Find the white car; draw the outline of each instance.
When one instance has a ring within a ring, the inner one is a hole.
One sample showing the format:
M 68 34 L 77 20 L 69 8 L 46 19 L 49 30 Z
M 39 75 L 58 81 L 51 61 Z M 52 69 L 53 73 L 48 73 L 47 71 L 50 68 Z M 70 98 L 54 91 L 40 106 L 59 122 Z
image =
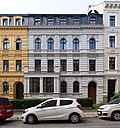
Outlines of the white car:
M 109 104 L 100 106 L 98 110 L 97 109 L 97 113 L 98 117 L 103 118 L 110 118 L 114 120 L 119 121 L 120 119 L 120 99 L 116 99 L 111 102 Z
M 53 98 L 55 99 L 50 99 L 45 101 L 34 107 L 29 108 L 24 111 L 22 115 L 22 121 L 25 122 L 29 123 L 30 124 L 36 123 L 37 121 L 46 120 L 69 120 L 73 123 L 78 123 L 80 121 L 81 117 L 84 117 L 83 113 L 81 109 L 82 109 L 81 105 L 78 103 L 76 99 L 66 98 Z

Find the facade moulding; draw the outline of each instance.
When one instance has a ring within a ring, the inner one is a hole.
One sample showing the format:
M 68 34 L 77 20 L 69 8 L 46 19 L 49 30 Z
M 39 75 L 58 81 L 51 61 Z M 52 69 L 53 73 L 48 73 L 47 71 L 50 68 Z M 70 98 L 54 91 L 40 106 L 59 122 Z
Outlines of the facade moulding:
M 34 27 L 30 27 L 27 29 L 33 30 L 34 29 L 38 29 L 36 30 L 41 29 L 55 29 L 53 30 L 58 29 L 66 29 L 64 30 L 69 29 L 67 30 L 73 29 L 71 30 L 76 29 L 103 29 L 103 26 L 101 25 L 96 26 L 95 24 L 95 26 L 93 25 L 89 26 L 91 25 L 87 26 L 88 25 L 84 26 L 75 26 L 77 27 L 73 26 L 48 26 L 50 27 L 46 26 L 44 26 L 38 27 L 40 26 Z
M 28 26 L 0 26 L 0 30 L 28 30 Z

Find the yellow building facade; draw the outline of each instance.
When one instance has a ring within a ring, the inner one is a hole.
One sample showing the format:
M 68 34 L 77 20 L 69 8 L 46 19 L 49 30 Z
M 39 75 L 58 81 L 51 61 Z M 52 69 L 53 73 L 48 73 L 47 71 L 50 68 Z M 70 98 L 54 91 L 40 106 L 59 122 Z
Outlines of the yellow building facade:
M 7 97 L 10 99 L 19 99 L 23 98 L 24 88 L 24 67 L 27 66 L 28 66 L 28 54 L 27 41 L 28 27 L 26 26 L 18 25 L 17 27 L 17 24 L 12 26 L 8 25 L 4 25 L 5 23 L 3 22 L 7 19 L 9 22 L 9 19 L 5 17 L 2 17 L 0 29 L 0 67 L 0 96 Z M 14 19 L 15 22 L 16 18 L 16 16 Z M 17 20 L 19 19 L 17 16 Z

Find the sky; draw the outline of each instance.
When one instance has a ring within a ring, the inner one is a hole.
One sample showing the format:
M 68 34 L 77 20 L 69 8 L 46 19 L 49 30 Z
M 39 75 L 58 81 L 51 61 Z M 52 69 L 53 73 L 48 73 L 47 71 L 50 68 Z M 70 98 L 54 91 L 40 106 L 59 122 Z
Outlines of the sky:
M 95 6 L 93 7 L 100 13 L 102 13 L 103 1 L 101 0 L 0 0 L 0 14 L 32 14 L 86 14 L 88 13 L 88 9 L 89 5 Z

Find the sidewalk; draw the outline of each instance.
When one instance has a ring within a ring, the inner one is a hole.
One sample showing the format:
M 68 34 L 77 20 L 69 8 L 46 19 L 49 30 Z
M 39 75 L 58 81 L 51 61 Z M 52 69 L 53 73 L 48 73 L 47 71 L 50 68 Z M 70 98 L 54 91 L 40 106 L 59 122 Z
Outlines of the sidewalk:
M 96 111 L 92 111 L 88 110 L 90 111 L 83 111 L 85 118 L 93 118 L 97 117 L 97 115 Z M 14 114 L 13 117 L 12 117 L 8 120 L 21 120 L 21 116 L 23 111 L 21 110 L 22 111 L 18 111 L 14 110 Z

